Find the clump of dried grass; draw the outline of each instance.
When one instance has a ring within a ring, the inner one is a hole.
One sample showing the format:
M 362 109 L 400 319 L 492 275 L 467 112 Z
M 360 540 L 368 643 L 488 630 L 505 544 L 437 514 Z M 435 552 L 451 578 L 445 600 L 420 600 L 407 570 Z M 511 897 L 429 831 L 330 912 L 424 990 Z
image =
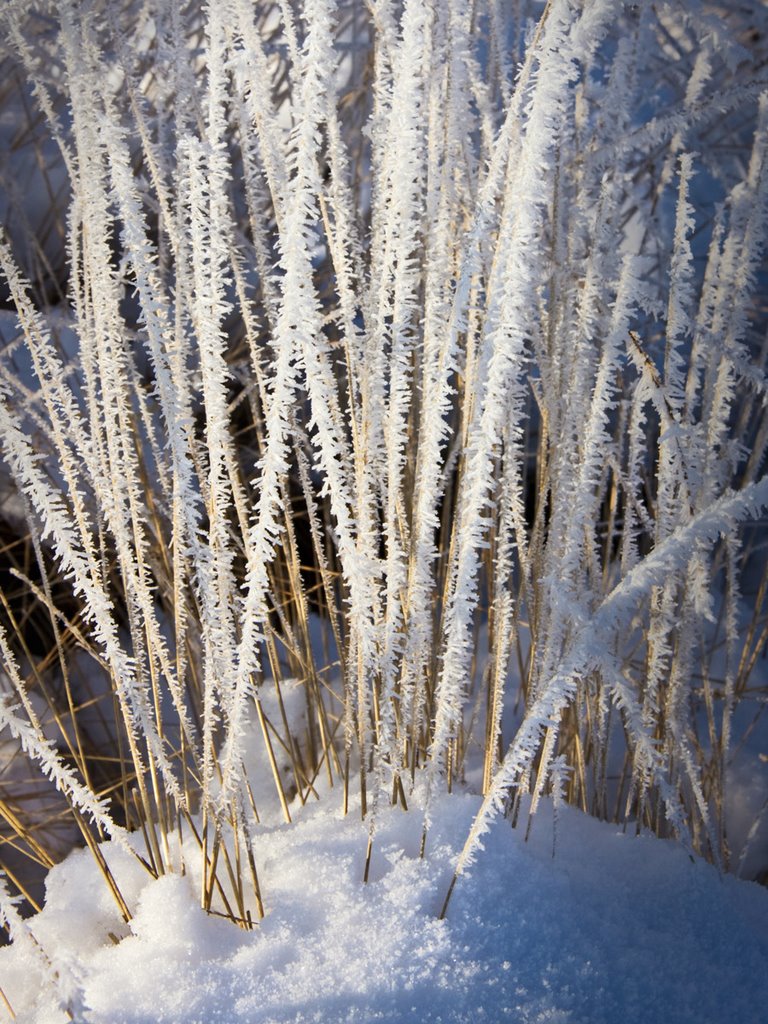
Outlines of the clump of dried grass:
M 6 285 L 0 411 L 7 500 L 2 612 L 2 867 L 10 887 L 38 907 L 31 864 L 45 871 L 78 835 L 91 848 L 126 919 L 131 915 L 97 845 L 140 829 L 151 874 L 179 870 L 179 834 L 195 835 L 203 864 L 201 904 L 249 929 L 262 913 L 253 755 L 271 778 L 283 815 L 332 786 L 346 809 L 354 786 L 374 837 L 380 801 L 420 804 L 428 833 L 430 795 L 468 776 L 487 796 L 458 867 L 462 871 L 496 808 L 516 819 L 522 794 L 565 800 L 599 816 L 678 837 L 724 867 L 733 862 L 726 827 L 728 763 L 748 711 L 766 697 L 754 671 L 766 640 L 765 563 L 759 519 L 766 504 L 765 313 L 755 298 L 764 270 L 768 112 L 759 47 L 735 13 L 705 7 L 683 16 L 674 4 L 516 4 L 514 15 L 494 2 L 259 4 L 230 0 L 210 5 L 6 4 L 3 103 L 13 135 L 3 170 L 6 230 L 0 253 Z M 296 684 L 304 695 L 302 715 L 285 705 Z

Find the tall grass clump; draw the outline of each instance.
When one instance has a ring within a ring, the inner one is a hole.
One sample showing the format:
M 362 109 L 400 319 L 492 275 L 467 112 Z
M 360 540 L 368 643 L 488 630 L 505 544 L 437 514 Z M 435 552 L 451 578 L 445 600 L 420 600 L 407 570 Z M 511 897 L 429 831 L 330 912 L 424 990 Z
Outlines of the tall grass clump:
M 366 817 L 372 849 L 379 809 L 392 801 L 423 815 L 426 856 L 434 795 L 461 782 L 485 795 L 456 872 L 464 870 L 496 811 L 529 828 L 543 796 L 626 826 L 674 836 L 724 869 L 739 866 L 727 832 L 730 758 L 759 718 L 767 688 L 755 671 L 768 635 L 763 513 L 768 504 L 765 267 L 768 149 L 768 16 L 760 3 L 489 0 L 227 0 L 185 4 L 172 0 L 9 0 L 2 6 L 2 179 L 0 423 L 3 492 L 0 633 L 0 865 L 5 873 L 0 917 L 21 935 L 17 896 L 38 907 L 37 877 L 80 841 L 89 846 L 126 920 L 132 913 L 101 851 L 104 839 L 130 845 L 153 876 L 183 869 L 194 836 L 201 905 L 250 929 L 270 899 L 259 885 L 259 803 L 276 799 L 287 822 L 293 807 L 322 796 Z

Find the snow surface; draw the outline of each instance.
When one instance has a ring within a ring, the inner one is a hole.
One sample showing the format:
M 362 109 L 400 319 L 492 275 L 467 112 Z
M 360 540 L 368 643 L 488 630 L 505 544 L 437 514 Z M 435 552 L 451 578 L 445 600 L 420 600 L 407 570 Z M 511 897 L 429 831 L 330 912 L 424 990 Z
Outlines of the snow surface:
M 692 861 L 678 845 L 653 838 L 629 836 L 566 807 L 559 814 L 555 858 L 550 809 L 539 810 L 528 843 L 503 820 L 495 825 L 471 874 L 458 880 L 445 921 L 437 919 L 454 863 L 479 802 L 476 796 L 452 795 L 437 801 L 425 860 L 417 856 L 423 817 L 415 810 L 382 813 L 376 836 L 370 882 L 362 884 L 367 828 L 355 814 L 342 818 L 330 799 L 303 809 L 293 824 L 265 826 L 257 835 L 258 863 L 267 915 L 250 934 L 198 909 L 195 876 L 176 874 L 153 880 L 129 854 L 111 845 L 102 847 L 135 915 L 129 927 L 123 924 L 88 852 L 77 851 L 50 872 L 45 908 L 31 923 L 36 938 L 52 957 L 65 983 L 77 983 L 82 995 L 75 1019 L 94 1024 L 247 1022 L 251 1024 L 334 1024 L 344 1022 L 489 1022 L 615 1024 L 662 1021 L 671 1024 L 759 1024 L 768 1015 L 768 892 L 756 884 L 718 875 L 710 865 Z M 51 1024 L 68 1019 L 47 993 L 35 956 L 20 944 L 0 950 L 0 982 L 21 1024 Z

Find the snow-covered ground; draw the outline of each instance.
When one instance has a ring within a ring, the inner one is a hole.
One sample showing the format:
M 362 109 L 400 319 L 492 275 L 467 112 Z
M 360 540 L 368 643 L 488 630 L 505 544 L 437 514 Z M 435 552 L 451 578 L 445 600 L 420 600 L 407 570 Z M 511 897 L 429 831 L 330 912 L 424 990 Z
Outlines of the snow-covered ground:
M 267 915 L 250 934 L 199 909 L 194 875 L 168 875 L 154 882 L 128 853 L 106 846 L 109 863 L 135 915 L 129 927 L 123 924 L 89 853 L 79 850 L 50 872 L 45 908 L 29 925 L 57 971 L 62 990 L 81 993 L 72 1004 L 76 1020 L 96 1024 L 247 1022 L 251 1024 L 370 1022 L 557 1022 L 561 1024 L 686 1024 L 761 1024 L 768 1013 L 768 891 L 754 883 L 719 876 L 710 865 L 692 861 L 678 845 L 653 838 L 626 835 L 568 808 L 559 813 L 555 857 L 550 809 L 539 810 L 528 842 L 504 821 L 496 822 L 470 875 L 458 880 L 445 921 L 438 918 L 456 856 L 478 806 L 477 796 L 443 796 L 435 803 L 426 859 L 417 859 L 423 817 L 416 811 L 389 810 L 379 819 L 369 884 L 362 883 L 367 830 L 355 813 L 343 818 L 332 799 L 304 808 L 291 825 L 266 825 L 257 837 L 257 856 Z M 68 1019 L 51 998 L 33 942 L 0 950 L 0 982 L 19 1022 L 49 1024 Z

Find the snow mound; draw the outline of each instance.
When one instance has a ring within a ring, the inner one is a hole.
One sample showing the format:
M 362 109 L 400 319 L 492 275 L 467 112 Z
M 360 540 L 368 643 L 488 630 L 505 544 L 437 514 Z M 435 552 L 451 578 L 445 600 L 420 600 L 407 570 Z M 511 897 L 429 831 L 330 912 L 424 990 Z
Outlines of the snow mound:
M 258 837 L 257 856 L 267 915 L 252 933 L 199 910 L 197 881 L 192 875 L 169 875 L 154 881 L 124 850 L 102 847 L 134 914 L 130 926 L 123 924 L 87 851 L 76 852 L 50 873 L 45 908 L 29 925 L 61 978 L 80 993 L 75 1018 L 89 1024 L 214 1024 L 341 1024 L 345 1022 L 518 1022 L 522 1024 L 623 1024 L 664 1021 L 668 1024 L 759 1024 L 768 1005 L 768 891 L 693 861 L 676 845 L 648 837 L 633 838 L 566 808 L 558 819 L 558 854 L 552 858 L 552 829 L 545 810 L 538 813 L 529 842 L 503 822 L 495 826 L 473 871 L 456 885 L 446 920 L 437 919 L 456 857 L 478 805 L 478 798 L 455 794 L 437 803 L 425 860 L 418 860 L 422 816 L 393 810 L 382 815 L 376 835 L 370 882 L 362 882 L 367 829 L 355 816 L 342 817 L 325 803 L 305 808 L 294 825 L 263 828 Z M 57 1024 L 68 1019 L 46 992 L 38 960 L 21 944 L 0 950 L 0 982 L 21 1024 Z

